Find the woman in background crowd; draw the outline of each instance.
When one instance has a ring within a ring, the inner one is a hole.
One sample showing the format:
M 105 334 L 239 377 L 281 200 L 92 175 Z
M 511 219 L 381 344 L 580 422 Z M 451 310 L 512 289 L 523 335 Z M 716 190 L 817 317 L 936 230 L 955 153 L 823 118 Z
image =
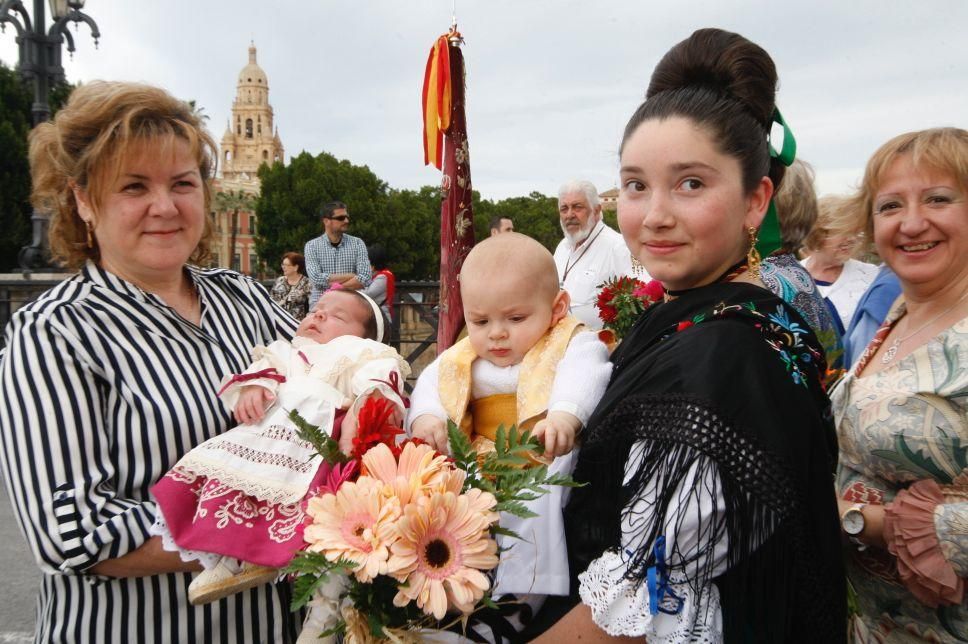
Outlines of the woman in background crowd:
M 848 368 L 855 365 L 886 317 L 892 306 L 901 293 L 901 287 L 897 277 L 886 263 L 881 265 L 875 278 L 859 300 L 843 338 L 844 350 L 844 367 Z
M 373 279 L 371 284 L 363 291 L 379 304 L 389 320 L 393 319 L 392 315 L 394 300 L 396 279 L 393 273 L 389 268 L 387 253 L 382 245 L 376 243 L 369 246 L 367 250 L 369 257 Z
M 839 369 L 842 365 L 843 347 L 840 333 L 831 312 L 813 279 L 796 258 L 804 240 L 814 226 L 818 215 L 817 199 L 814 186 L 814 172 L 812 166 L 797 158 L 787 170 L 781 183 L 774 196 L 774 200 L 780 232 L 781 247 L 763 260 L 761 270 L 761 278 L 764 285 L 776 295 L 794 307 L 810 325 L 822 345 L 830 369 Z
M 802 263 L 812 276 L 831 309 L 839 332 L 843 336 L 859 300 L 877 274 L 877 266 L 854 259 L 863 239 L 863 231 L 859 226 L 859 215 L 852 211 L 853 204 L 847 197 L 827 196 L 818 201 L 818 217 L 815 225 L 804 241 L 804 248 L 808 256 Z
M 283 255 L 281 266 L 283 275 L 278 278 L 272 288 L 270 294 L 273 300 L 294 317 L 297 321 L 301 321 L 308 313 L 308 302 L 311 291 L 311 283 L 306 275 L 305 260 L 302 254 L 295 252 L 288 252 Z
M 877 251 L 898 277 L 903 294 L 856 365 L 832 394 L 841 452 L 838 480 L 843 530 L 849 538 L 848 574 L 858 596 L 861 615 L 855 623 L 860 641 L 895 642 L 964 642 L 968 631 L 968 600 L 964 591 L 968 565 L 968 381 L 968 130 L 943 128 L 905 134 L 888 141 L 870 160 L 855 204 L 865 217 Z
M 186 592 L 196 563 L 187 564 L 148 534 L 158 509 L 148 490 L 188 449 L 232 427 L 230 412 L 215 395 L 223 373 L 241 373 L 249 362 L 249 347 L 291 337 L 296 325 L 290 316 L 273 304 L 263 286 L 230 270 L 196 268 L 208 262 L 212 232 L 209 183 L 215 172 L 216 147 L 188 104 L 157 88 L 136 84 L 93 81 L 77 87 L 54 121 L 39 125 L 30 133 L 30 159 L 34 206 L 51 213 L 50 242 L 53 255 L 79 272 L 17 311 L 6 330 L 7 349 L 0 364 L 0 461 L 17 519 L 42 572 L 36 642 L 288 642 L 295 638 L 299 617 L 290 610 L 290 585 L 267 584 L 206 607 L 190 607 Z

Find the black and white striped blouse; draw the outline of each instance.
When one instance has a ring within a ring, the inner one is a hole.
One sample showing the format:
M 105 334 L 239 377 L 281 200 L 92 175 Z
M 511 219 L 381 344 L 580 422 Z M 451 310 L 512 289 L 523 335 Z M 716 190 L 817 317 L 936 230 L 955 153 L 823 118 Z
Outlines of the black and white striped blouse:
M 83 270 L 17 312 L 6 330 L 7 348 L 0 361 L 0 459 L 11 500 L 31 550 L 44 574 L 38 602 L 37 642 L 285 642 L 293 639 L 298 626 L 289 608 L 289 585 L 267 585 L 203 607 L 192 607 L 186 599 L 190 573 L 166 574 L 140 578 L 113 579 L 84 573 L 96 563 L 128 553 L 146 541 L 157 510 L 148 490 L 190 448 L 231 427 L 230 413 L 215 395 L 221 376 L 247 368 L 251 346 L 291 337 L 295 322 L 271 301 L 263 286 L 232 271 L 188 269 L 201 298 L 201 327 L 186 321 L 156 297 L 89 263 Z

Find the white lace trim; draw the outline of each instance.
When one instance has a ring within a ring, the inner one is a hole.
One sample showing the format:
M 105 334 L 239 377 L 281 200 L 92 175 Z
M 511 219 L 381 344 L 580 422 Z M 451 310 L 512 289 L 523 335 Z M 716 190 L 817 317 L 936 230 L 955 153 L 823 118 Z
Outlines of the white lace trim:
M 697 599 L 683 579 L 671 578 L 671 586 L 675 593 L 684 599 L 681 612 L 673 615 L 661 612 L 651 616 L 649 592 L 645 583 L 636 584 L 622 577 L 628 566 L 618 553 L 607 552 L 590 564 L 587 570 L 579 575 L 581 600 L 591 609 L 594 622 L 611 636 L 645 637 L 650 644 L 684 642 L 719 643 L 723 641 L 721 610 L 718 589 L 713 583 L 704 587 Z
M 295 485 L 283 480 L 270 481 L 257 480 L 243 472 L 211 461 L 190 452 L 171 472 L 176 475 L 199 476 L 218 481 L 223 494 L 229 490 L 238 491 L 258 501 L 276 505 L 290 505 L 300 502 L 308 490 L 308 486 L 300 481 Z M 316 460 L 306 462 L 313 465 L 313 474 L 322 461 Z
M 172 536 L 162 513 L 158 512 L 157 516 L 154 523 L 149 529 L 149 534 L 160 537 L 162 541 L 162 546 L 164 550 L 171 552 L 177 552 L 182 561 L 187 563 L 197 561 L 207 570 L 214 568 L 222 556 L 215 553 L 200 551 L 186 550 L 179 547 Z

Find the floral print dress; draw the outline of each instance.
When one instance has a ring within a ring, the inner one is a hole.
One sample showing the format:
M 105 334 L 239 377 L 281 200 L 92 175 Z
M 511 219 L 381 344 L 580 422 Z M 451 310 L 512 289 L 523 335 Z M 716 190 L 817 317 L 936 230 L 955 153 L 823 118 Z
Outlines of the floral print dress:
M 848 576 L 858 596 L 860 615 L 854 628 L 858 641 L 887 642 L 968 642 L 968 600 L 962 590 L 968 573 L 968 332 L 968 318 L 964 318 L 907 356 L 878 372 L 858 375 L 864 360 L 845 377 L 831 395 L 839 433 L 840 457 L 837 485 L 839 497 L 852 502 L 887 505 L 888 518 L 897 511 L 897 529 L 885 529 L 892 551 L 872 547 L 861 550 L 851 544 L 847 555 Z M 947 580 L 960 588 L 960 594 L 950 591 L 948 601 L 939 601 L 921 588 Z M 889 314 L 874 343 L 906 312 L 902 303 Z M 891 510 L 913 499 L 918 510 Z M 933 496 L 917 493 L 918 488 L 934 490 Z

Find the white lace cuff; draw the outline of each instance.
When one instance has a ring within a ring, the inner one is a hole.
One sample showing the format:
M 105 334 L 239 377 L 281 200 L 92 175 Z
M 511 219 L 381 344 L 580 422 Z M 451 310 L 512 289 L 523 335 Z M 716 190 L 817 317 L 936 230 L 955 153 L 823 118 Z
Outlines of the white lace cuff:
M 177 552 L 183 562 L 189 563 L 197 560 L 206 570 L 213 568 L 223 556 L 215 553 L 200 551 L 186 550 L 179 547 L 172 536 L 162 513 L 158 511 L 155 522 L 149 529 L 149 534 L 161 537 L 163 549 L 170 552 Z
M 683 600 L 681 612 L 675 614 L 659 613 L 651 615 L 649 591 L 645 583 L 637 584 L 622 577 L 628 566 L 619 554 L 608 551 L 590 564 L 587 570 L 579 575 L 581 600 L 591 609 L 594 622 L 611 636 L 645 637 L 650 644 L 684 642 L 718 643 L 723 641 L 722 620 L 718 588 L 711 583 L 704 587 L 698 597 L 682 579 L 672 575 L 670 579 L 671 589 Z

